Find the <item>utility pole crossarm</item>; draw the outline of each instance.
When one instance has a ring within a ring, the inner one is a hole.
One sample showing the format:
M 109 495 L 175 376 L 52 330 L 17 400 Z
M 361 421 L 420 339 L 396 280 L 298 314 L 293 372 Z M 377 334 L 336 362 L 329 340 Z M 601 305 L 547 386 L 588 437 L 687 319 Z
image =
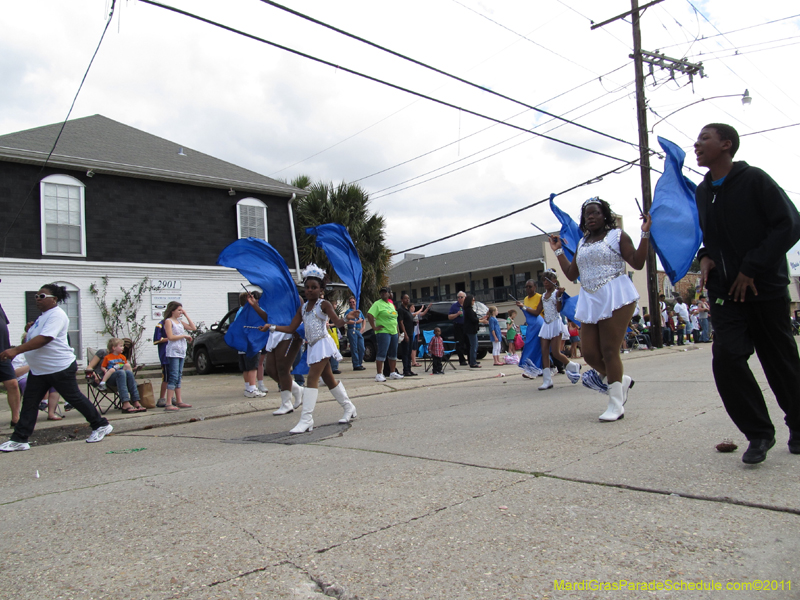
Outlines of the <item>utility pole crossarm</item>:
M 602 27 L 617 20 L 622 19 L 634 13 L 637 13 L 651 6 L 659 3 L 664 0 L 653 0 L 653 1 L 640 7 L 616 16 L 606 20 L 598 24 L 592 24 L 590 28 L 592 30 Z

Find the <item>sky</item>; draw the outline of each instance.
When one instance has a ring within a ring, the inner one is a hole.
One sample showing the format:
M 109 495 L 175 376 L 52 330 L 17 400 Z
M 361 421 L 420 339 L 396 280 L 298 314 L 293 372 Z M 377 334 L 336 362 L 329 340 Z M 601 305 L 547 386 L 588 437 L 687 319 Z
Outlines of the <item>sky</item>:
M 598 176 L 639 157 L 630 18 L 592 30 L 590 26 L 630 10 L 628 0 L 406 0 L 402 3 L 359 0 L 284 0 L 289 8 L 502 95 L 475 88 L 309 22 L 259 0 L 168 0 L 164 3 L 342 67 L 330 66 L 137 0 L 117 0 L 112 21 L 73 108 L 71 119 L 99 114 L 274 178 L 290 180 L 303 173 L 315 181 L 359 183 L 370 195 L 372 210 L 386 217 L 388 245 L 398 253 L 498 217 L 588 181 L 595 182 L 557 196 L 555 203 L 578 219 L 581 202 L 594 195 L 608 200 L 635 241 L 640 237 L 634 198 L 642 198 L 639 166 L 596 180 Z M 799 150 L 795 143 L 800 124 L 800 10 L 795 0 L 772 0 L 757 5 L 741 0 L 665 0 L 643 12 L 642 48 L 703 65 L 705 78 L 656 69 L 647 78 L 649 148 L 659 150 L 657 136 L 663 136 L 688 151 L 685 174 L 696 183 L 702 179 L 690 145 L 706 122 L 728 122 L 743 136 L 737 159 L 765 169 L 800 206 Z M 0 135 L 64 120 L 106 24 L 111 0 L 28 0 L 4 4 L 0 32 Z M 549 231 L 559 228 L 546 203 L 513 216 L 412 252 L 433 255 L 537 234 L 531 222 Z M 347 68 L 452 105 L 448 106 L 351 74 Z M 559 121 L 530 107 L 574 121 L 599 133 Z M 740 100 L 746 88 L 753 102 L 745 108 Z M 800 274 L 800 253 L 794 248 L 795 272 Z M 664 160 L 653 155 L 652 168 L 660 170 Z M 573 145 L 533 135 L 526 129 Z

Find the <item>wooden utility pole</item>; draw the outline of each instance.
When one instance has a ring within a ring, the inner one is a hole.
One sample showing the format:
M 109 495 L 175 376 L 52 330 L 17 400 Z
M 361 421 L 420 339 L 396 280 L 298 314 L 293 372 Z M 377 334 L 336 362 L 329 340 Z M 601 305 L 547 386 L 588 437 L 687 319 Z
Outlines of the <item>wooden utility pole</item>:
M 640 25 L 640 13 L 637 0 L 631 0 L 631 14 L 633 33 L 633 55 L 635 70 L 635 82 L 640 158 L 641 183 L 643 211 L 649 213 L 652 203 L 652 195 L 650 174 L 649 143 L 647 121 Z M 657 261 L 653 246 L 649 243 L 649 247 L 646 264 L 647 269 L 648 297 L 650 320 L 650 333 L 651 343 L 660 348 L 663 344 L 660 307 L 658 297 Z
M 640 7 L 637 0 L 631 0 L 631 10 L 591 26 L 592 30 L 631 15 L 633 34 L 633 53 L 630 57 L 634 59 L 635 73 L 635 82 L 640 158 L 641 183 L 643 211 L 649 213 L 652 203 L 652 195 L 650 175 L 649 146 L 646 109 L 646 100 L 644 86 L 644 62 L 649 63 L 651 74 L 654 66 L 669 71 L 673 77 L 676 72 L 686 75 L 691 79 L 695 75 L 704 76 L 702 63 L 694 64 L 681 59 L 668 58 L 662 54 L 643 51 L 641 46 L 640 15 L 647 8 L 664 0 L 654 0 Z M 662 347 L 663 343 L 659 301 L 658 297 L 659 293 L 656 255 L 651 243 L 646 262 L 647 267 L 648 299 L 651 326 L 650 331 L 651 342 L 657 347 Z

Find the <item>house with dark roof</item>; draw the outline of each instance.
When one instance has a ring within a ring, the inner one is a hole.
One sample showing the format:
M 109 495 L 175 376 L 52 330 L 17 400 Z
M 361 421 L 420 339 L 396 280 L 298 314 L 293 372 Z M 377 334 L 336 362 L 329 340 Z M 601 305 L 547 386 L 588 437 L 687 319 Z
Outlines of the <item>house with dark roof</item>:
M 496 305 L 502 314 L 515 305 L 514 298 L 522 300 L 525 295 L 524 283 L 531 278 L 537 283 L 537 291 L 541 294 L 544 290 L 538 279 L 546 268 L 554 268 L 558 273 L 560 285 L 572 296 L 580 292 L 580 283 L 568 281 L 559 268 L 557 259 L 551 249 L 546 235 L 537 235 L 428 257 L 421 254 L 407 254 L 390 268 L 390 281 L 397 298 L 407 292 L 415 305 L 447 300 L 454 301 L 458 292 L 463 291 L 474 296 L 476 300 L 488 305 Z M 636 271 L 629 265 L 627 273 L 640 295 L 640 308 L 645 312 L 647 301 L 647 279 L 645 270 Z M 623 218 L 617 214 L 617 222 L 622 228 Z M 516 321 L 522 322 L 520 314 Z
M 405 254 L 403 259 L 390 268 L 390 283 L 397 294 L 408 293 L 415 304 L 455 299 L 459 290 L 474 295 L 477 300 L 486 304 L 504 303 L 508 306 L 513 305 L 512 297 L 521 299 L 525 295 L 524 284 L 529 279 L 537 280 L 546 266 L 543 247 L 547 239 L 543 234 L 429 257 L 419 254 Z
M 97 333 L 104 328 L 99 309 L 88 289 L 107 276 L 110 300 L 145 277 L 160 286 L 146 297 L 139 315 L 147 314 L 146 328 L 149 336 L 169 299 L 179 299 L 195 322 L 210 324 L 225 315 L 231 299 L 245 281 L 236 271 L 215 265 L 220 251 L 234 240 L 249 236 L 265 239 L 279 251 L 289 266 L 299 272 L 291 202 L 306 192 L 276 180 L 99 115 L 60 123 L 0 136 L 0 209 L 2 213 L 0 268 L 2 275 L 0 294 L 13 337 L 19 338 L 26 322 L 37 316 L 32 294 L 44 283 L 56 282 L 67 287 L 71 296 L 65 308 L 71 319 L 70 339 L 79 359 L 85 360 L 85 348 L 103 346 L 107 337 Z M 145 361 L 157 362 L 155 347 L 146 343 Z

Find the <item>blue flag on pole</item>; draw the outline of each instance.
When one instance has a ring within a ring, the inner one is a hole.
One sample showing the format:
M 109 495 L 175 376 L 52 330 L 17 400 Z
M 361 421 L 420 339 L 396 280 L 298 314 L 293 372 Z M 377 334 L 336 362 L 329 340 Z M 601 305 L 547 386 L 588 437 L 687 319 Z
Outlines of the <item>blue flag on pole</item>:
M 658 142 L 666 154 L 664 170 L 656 185 L 650 213 L 652 218 L 651 241 L 665 271 L 673 285 L 687 274 L 702 240 L 702 235 L 695 200 L 696 185 L 681 173 L 686 153 L 675 144 L 659 136 Z
M 360 307 L 360 293 L 362 285 L 362 265 L 357 251 L 347 230 L 343 225 L 335 223 L 329 223 L 306 229 L 305 233 L 316 237 L 316 246 L 324 250 L 330 263 L 338 276 L 351 289 L 356 301 L 356 307 Z
M 561 314 L 571 321 L 579 326 L 582 324 L 575 319 L 575 312 L 579 295 L 573 297 L 564 292 L 561 297 L 562 309 Z
M 552 211 L 562 226 L 559 234 L 562 240 L 562 247 L 568 260 L 572 262 L 579 241 L 583 236 L 578 224 L 566 213 L 556 206 L 553 200 L 557 194 L 551 194 L 549 203 Z
M 263 290 L 258 304 L 267 314 L 271 324 L 284 325 L 290 324 L 300 306 L 300 300 L 296 285 L 282 256 L 264 240 L 250 237 L 233 242 L 220 253 L 217 264 L 235 269 L 252 284 L 258 286 Z M 226 332 L 225 340 L 228 345 L 252 357 L 265 347 L 269 333 L 251 328 L 264 325 L 264 321 L 248 303 Z
M 530 376 L 537 376 L 542 373 L 542 363 L 541 346 L 539 334 L 544 322 L 541 316 L 534 316 L 525 311 L 526 322 L 527 324 L 525 340 L 525 345 L 520 357 L 519 366 L 524 372 Z

